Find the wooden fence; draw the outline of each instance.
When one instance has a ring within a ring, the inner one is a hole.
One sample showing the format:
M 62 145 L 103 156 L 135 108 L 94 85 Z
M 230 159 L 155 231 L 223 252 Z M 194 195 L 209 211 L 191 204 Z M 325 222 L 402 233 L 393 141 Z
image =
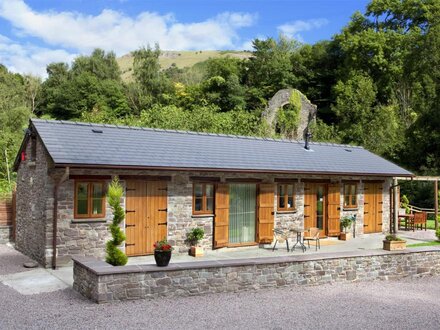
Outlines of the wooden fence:
M 16 196 L 14 191 L 11 197 L 7 198 L 1 198 L 0 201 L 0 226 L 12 226 L 12 239 L 16 238 L 15 237 L 15 200 Z

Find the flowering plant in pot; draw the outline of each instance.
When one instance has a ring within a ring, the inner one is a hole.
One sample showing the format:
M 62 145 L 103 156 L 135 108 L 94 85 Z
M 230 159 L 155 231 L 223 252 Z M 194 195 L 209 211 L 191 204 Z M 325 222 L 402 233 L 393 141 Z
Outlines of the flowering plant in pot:
M 164 267 L 168 265 L 171 258 L 171 255 L 173 248 L 168 242 L 165 237 L 163 240 L 158 241 L 154 243 L 154 256 L 156 263 L 156 265 L 160 267 Z
M 203 248 L 197 245 L 203 239 L 204 235 L 204 231 L 202 228 L 196 227 L 191 230 L 191 231 L 187 233 L 187 240 L 190 244 L 191 246 L 190 251 L 190 255 L 196 257 L 203 256 Z

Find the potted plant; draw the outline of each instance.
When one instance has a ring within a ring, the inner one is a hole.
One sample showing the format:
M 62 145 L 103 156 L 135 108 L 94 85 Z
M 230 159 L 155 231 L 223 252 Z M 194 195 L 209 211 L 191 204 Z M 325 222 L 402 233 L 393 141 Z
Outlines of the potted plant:
M 340 234 L 339 239 L 345 241 L 351 238 L 351 233 L 347 232 L 347 230 L 351 228 L 352 222 L 352 218 L 350 217 L 344 217 L 340 220 L 340 224 L 343 230 Z
M 193 228 L 187 235 L 187 240 L 190 244 L 191 246 L 190 251 L 190 255 L 195 257 L 199 257 L 203 256 L 203 248 L 200 246 L 198 246 L 199 242 L 203 239 L 204 235 L 204 231 L 202 228 L 196 227 L 198 228 Z
M 383 241 L 383 249 L 386 250 L 390 251 L 399 250 L 404 250 L 406 247 L 406 241 L 400 238 L 393 234 L 389 234 L 391 235 L 387 235 Z
M 164 239 L 155 243 L 154 244 L 154 256 L 156 263 L 157 267 L 164 267 L 168 265 L 171 258 L 171 254 L 173 249 L 172 247 L 165 238 Z

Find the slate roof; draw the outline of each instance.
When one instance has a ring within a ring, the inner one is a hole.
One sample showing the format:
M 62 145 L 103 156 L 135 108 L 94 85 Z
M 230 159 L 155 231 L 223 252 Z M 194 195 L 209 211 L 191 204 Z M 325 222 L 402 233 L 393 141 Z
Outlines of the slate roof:
M 35 127 L 55 165 L 77 165 L 119 167 L 165 168 L 182 169 L 226 170 L 293 173 L 322 173 L 348 175 L 411 176 L 410 172 L 360 147 L 327 143 L 311 143 L 309 151 L 304 149 L 304 142 L 300 141 L 283 140 L 215 134 L 133 127 L 32 119 L 31 126 Z

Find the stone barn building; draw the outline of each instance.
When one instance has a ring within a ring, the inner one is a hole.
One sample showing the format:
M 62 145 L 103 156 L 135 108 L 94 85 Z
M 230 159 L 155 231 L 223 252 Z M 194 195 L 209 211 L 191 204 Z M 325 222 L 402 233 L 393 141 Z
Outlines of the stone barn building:
M 126 191 L 122 201 L 126 214 L 124 228 L 127 238 L 123 248 L 128 256 L 153 254 L 153 243 L 166 237 L 178 252 L 187 252 L 186 235 L 191 228 L 202 227 L 206 232 L 202 243 L 205 250 L 272 243 L 274 227 L 319 228 L 322 236 L 338 236 L 340 232 L 340 219 L 345 216 L 357 215 L 356 231 L 359 235 L 388 231 L 390 227 L 390 194 L 393 177 L 413 176 L 410 172 L 360 147 L 327 143 L 309 143 L 308 148 L 300 141 L 261 138 L 72 122 L 31 119 L 15 164 L 17 173 L 16 248 L 45 266 L 69 263 L 72 256 L 93 256 L 104 258 L 105 244 L 110 237 L 108 226 L 113 216 L 106 200 L 106 189 L 113 176 L 118 176 Z

